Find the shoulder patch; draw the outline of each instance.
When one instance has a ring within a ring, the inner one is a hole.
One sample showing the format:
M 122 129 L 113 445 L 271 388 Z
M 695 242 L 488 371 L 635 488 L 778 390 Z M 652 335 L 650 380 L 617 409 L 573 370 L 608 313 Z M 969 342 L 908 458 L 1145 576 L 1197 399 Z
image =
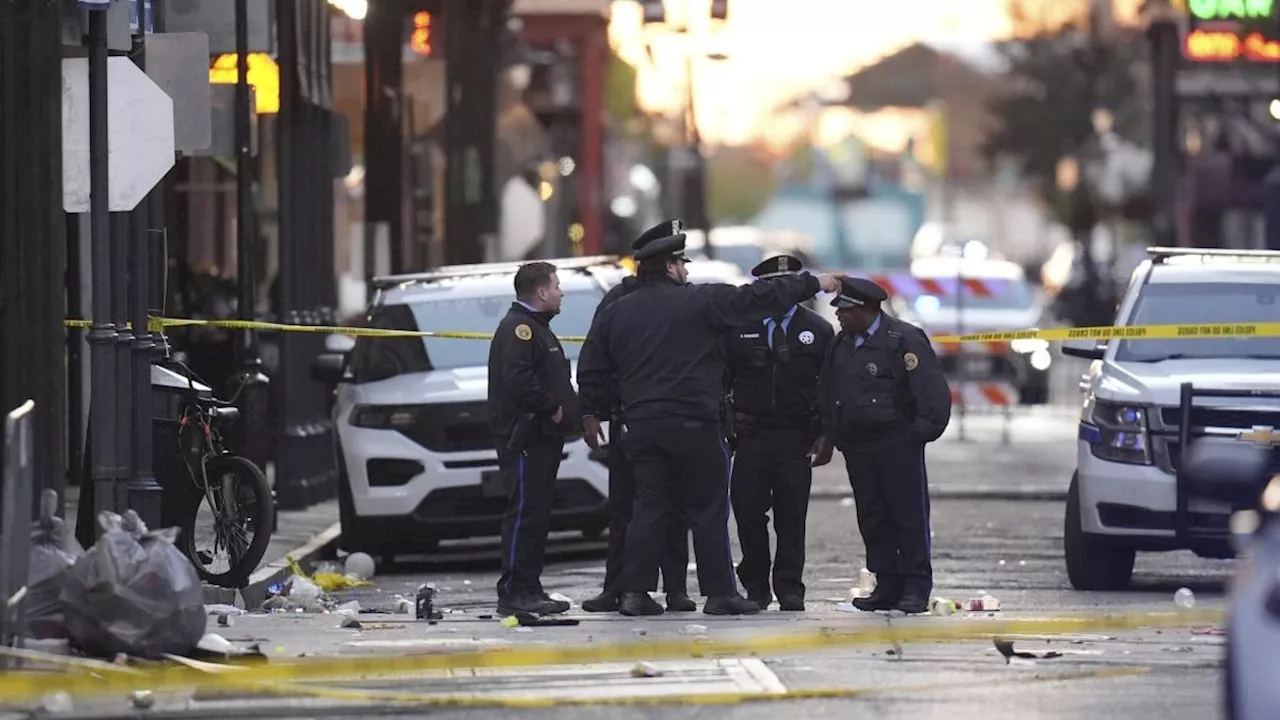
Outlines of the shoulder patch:
M 918 356 L 913 353 L 909 352 L 904 354 L 903 359 L 906 370 L 911 371 L 917 368 L 919 364 Z
M 523 341 L 529 341 L 532 337 L 532 331 L 528 324 L 520 324 L 515 329 L 515 334 L 517 338 Z

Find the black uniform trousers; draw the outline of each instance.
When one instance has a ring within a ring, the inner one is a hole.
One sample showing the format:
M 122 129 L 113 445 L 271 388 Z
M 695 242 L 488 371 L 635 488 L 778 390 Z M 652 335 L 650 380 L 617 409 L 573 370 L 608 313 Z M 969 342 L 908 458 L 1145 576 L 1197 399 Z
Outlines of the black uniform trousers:
M 772 589 L 777 597 L 804 597 L 805 587 L 802 578 L 805 559 L 806 522 L 812 478 L 811 460 L 808 455 L 812 445 L 812 432 L 798 429 L 744 429 L 738 433 L 739 445 L 734 455 L 731 485 L 731 502 L 737 524 L 742 556 L 736 572 L 749 598 L 762 599 L 770 596 L 770 546 L 768 530 L 768 512 L 772 510 L 777 549 L 772 568 Z
M 627 531 L 632 518 L 636 492 L 636 482 L 630 459 L 622 445 L 617 422 L 612 422 L 609 429 L 610 442 L 608 450 L 609 484 L 608 510 L 609 514 L 609 535 L 604 590 L 620 592 L 624 568 Z M 671 524 L 659 565 L 665 594 L 687 595 L 688 529 L 682 521 Z M 657 590 L 657 571 L 646 586 L 650 590 Z
M 547 539 L 550 528 L 555 486 L 564 446 L 564 438 L 543 436 L 533 439 L 523 452 L 517 453 L 507 450 L 503 441 L 498 444 L 499 467 L 510 490 L 507 507 L 501 526 L 502 572 L 497 588 L 499 598 L 512 598 L 522 596 L 541 596 L 543 592 L 540 576 L 544 566 Z
M 622 584 L 624 592 L 645 592 L 650 586 L 672 534 L 672 526 L 684 522 L 692 532 L 700 592 L 706 597 L 727 596 L 736 593 L 728 528 L 730 455 L 718 423 L 671 418 L 644 420 L 627 420 L 621 440 L 631 461 L 636 480 L 635 505 L 627 532 L 625 549 L 626 561 Z
M 877 574 L 877 585 L 929 598 L 932 588 L 931 543 L 929 518 L 930 510 L 925 463 L 924 444 L 906 427 L 896 427 L 883 432 L 861 435 L 855 441 L 842 441 L 841 446 L 855 499 L 858 524 L 867 551 L 867 568 Z

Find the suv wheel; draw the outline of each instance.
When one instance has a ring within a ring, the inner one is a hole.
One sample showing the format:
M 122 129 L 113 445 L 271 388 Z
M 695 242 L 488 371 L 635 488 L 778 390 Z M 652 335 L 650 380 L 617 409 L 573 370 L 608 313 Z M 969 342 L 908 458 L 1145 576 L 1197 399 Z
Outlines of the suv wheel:
M 1096 536 L 1085 533 L 1082 529 L 1081 512 L 1078 483 L 1078 477 L 1073 476 L 1068 493 L 1064 530 L 1064 552 L 1068 575 L 1071 584 L 1076 590 L 1097 591 L 1125 590 L 1129 586 L 1136 555 L 1135 550 L 1116 545 Z

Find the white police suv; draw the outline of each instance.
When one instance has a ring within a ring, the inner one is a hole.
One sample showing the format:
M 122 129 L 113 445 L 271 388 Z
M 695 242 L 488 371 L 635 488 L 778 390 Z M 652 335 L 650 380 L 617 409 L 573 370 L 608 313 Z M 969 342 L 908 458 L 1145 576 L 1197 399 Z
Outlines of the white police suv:
M 323 355 L 311 364 L 316 380 L 336 385 L 333 413 L 339 470 L 339 503 L 343 550 L 373 552 L 389 562 L 395 554 L 433 551 L 440 540 L 497 535 L 508 498 L 498 468 L 487 412 L 488 340 L 408 337 L 361 337 L 347 353 Z M 513 279 L 519 263 L 444 267 L 424 273 L 378 279 L 367 321 L 372 328 L 415 331 L 492 333 L 514 299 Z M 576 530 L 593 539 L 607 528 L 608 471 L 580 437 L 567 441 L 553 501 L 552 531 Z M 554 259 L 565 295 L 561 313 L 552 321 L 552 329 L 561 336 L 584 336 L 606 287 L 597 274 L 618 268 L 614 258 Z M 563 344 L 574 370 L 581 343 Z
M 1137 551 L 1188 549 L 1204 557 L 1232 557 L 1228 528 L 1231 507 L 1195 492 L 1179 471 L 1183 450 L 1196 438 L 1216 435 L 1270 448 L 1272 471 L 1280 469 L 1280 338 L 1250 335 L 1251 324 L 1280 321 L 1280 252 L 1150 248 L 1149 257 L 1134 272 L 1117 314 L 1117 326 L 1184 324 L 1187 339 L 1124 339 L 1101 343 L 1074 340 L 1064 344 L 1064 354 L 1094 360 L 1082 383 L 1085 396 L 1078 432 L 1078 467 L 1070 485 L 1066 510 L 1064 548 L 1069 579 L 1076 589 L 1113 590 L 1128 587 Z M 1235 323 L 1240 335 L 1226 336 L 1197 329 L 1198 324 Z

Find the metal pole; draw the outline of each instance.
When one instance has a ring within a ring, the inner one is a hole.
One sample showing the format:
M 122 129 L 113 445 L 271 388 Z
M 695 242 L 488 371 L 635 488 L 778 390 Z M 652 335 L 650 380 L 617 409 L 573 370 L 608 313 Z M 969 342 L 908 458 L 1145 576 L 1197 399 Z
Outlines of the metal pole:
M 967 360 L 970 353 L 969 344 L 961 343 L 959 349 L 957 373 L 957 381 L 959 388 L 960 404 L 958 410 L 958 441 L 963 442 L 967 441 L 966 430 L 967 400 L 967 379 L 968 375 Z M 956 313 L 955 331 L 957 335 L 964 335 L 965 292 L 966 288 L 963 267 L 963 248 L 957 264 Z
M 89 28 L 88 55 L 91 206 L 90 210 L 92 283 L 92 323 L 88 336 L 91 364 L 91 390 L 90 419 L 92 476 L 94 485 L 94 518 L 101 511 L 118 511 L 123 507 L 116 490 L 126 473 L 115 442 L 114 418 L 116 345 L 120 336 L 112 320 L 110 221 L 108 198 L 107 28 L 105 12 L 95 11 L 88 14 Z
M 127 487 L 129 508 L 135 510 L 147 527 L 158 528 L 162 523 L 162 489 L 153 474 L 151 364 L 157 345 L 148 325 L 151 293 L 151 247 L 156 237 L 162 237 L 164 229 L 153 229 L 164 189 L 162 180 L 131 214 L 131 233 L 127 236 L 129 247 L 127 258 L 130 275 L 128 310 L 133 329 L 131 368 L 133 391 L 130 423 L 132 470 Z M 143 37 L 132 60 L 139 68 L 145 70 L 145 47 L 146 27 L 145 9 L 139 8 Z
M 1157 17 L 1152 20 L 1148 32 L 1151 50 L 1154 152 L 1153 156 L 1152 189 L 1155 205 L 1153 228 L 1156 244 L 1163 246 L 1177 245 L 1177 209 L 1179 150 L 1177 135 L 1178 106 L 1176 92 L 1176 75 L 1179 58 L 1179 40 L 1177 24 L 1169 19 Z
M 250 116 L 248 75 L 248 33 L 247 0 L 235 0 L 235 38 L 238 74 L 235 92 L 236 196 L 237 221 L 236 226 L 238 290 L 238 313 L 241 320 L 251 321 L 256 318 L 256 288 L 255 267 L 256 231 L 252 189 L 252 160 L 250 144 Z M 240 368 L 232 383 L 242 418 L 240 428 L 241 446 L 237 451 L 261 468 L 265 468 L 268 458 L 268 379 L 262 370 L 263 363 L 259 355 L 257 331 L 245 329 L 239 335 Z
M 686 176 L 687 220 L 690 225 L 703 231 L 704 235 L 704 251 L 708 259 L 715 259 L 715 253 L 711 238 L 711 222 L 707 214 L 705 186 L 705 163 L 702 153 L 700 130 L 697 121 L 695 101 L 695 67 L 693 58 L 696 47 L 691 42 L 686 53 L 686 70 L 687 74 L 686 95 L 688 133 L 687 138 L 691 153 L 690 162 Z M 692 31 L 687 31 L 687 39 L 693 40 Z

